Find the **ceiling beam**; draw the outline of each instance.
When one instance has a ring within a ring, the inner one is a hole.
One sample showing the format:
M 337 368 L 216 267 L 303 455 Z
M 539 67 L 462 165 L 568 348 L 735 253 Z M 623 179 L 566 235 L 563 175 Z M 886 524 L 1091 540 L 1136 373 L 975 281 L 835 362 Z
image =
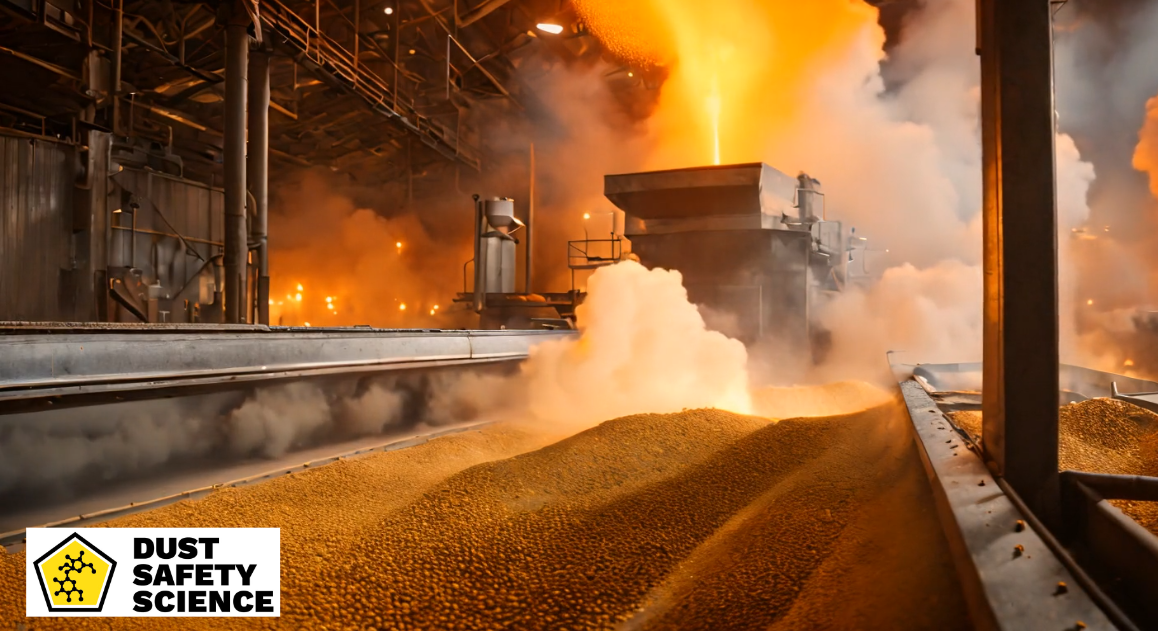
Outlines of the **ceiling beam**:
M 509 0 L 485 0 L 482 4 L 459 17 L 458 26 L 464 28 L 485 17 L 494 11 L 500 8 L 509 2 Z

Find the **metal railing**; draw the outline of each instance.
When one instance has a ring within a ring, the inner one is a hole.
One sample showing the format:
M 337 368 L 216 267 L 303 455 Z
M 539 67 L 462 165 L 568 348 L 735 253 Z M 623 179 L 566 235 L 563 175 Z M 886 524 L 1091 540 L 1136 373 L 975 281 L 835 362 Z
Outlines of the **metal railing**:
M 458 160 L 476 169 L 481 166 L 479 149 L 463 141 L 457 132 L 417 112 L 413 100 L 406 102 L 401 96 L 397 85 L 391 86 L 381 77 L 358 62 L 354 54 L 339 43 L 321 31 L 318 25 L 299 15 L 279 0 L 264 0 L 261 6 L 261 20 L 311 61 L 340 81 L 349 89 L 363 98 L 374 109 L 394 119 L 420 138 L 423 142 L 448 158 Z
M 571 270 L 586 269 L 592 269 L 616 263 L 622 259 L 622 240 L 619 236 L 606 239 L 588 239 L 568 241 L 568 265 Z

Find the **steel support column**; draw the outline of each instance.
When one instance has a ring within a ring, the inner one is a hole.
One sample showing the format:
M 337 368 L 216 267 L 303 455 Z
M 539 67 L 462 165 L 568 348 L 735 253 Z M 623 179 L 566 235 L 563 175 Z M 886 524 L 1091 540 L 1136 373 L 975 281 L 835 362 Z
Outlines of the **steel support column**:
M 269 112 L 270 97 L 269 54 L 263 50 L 251 51 L 249 62 L 248 103 L 248 138 L 246 179 L 256 207 L 251 214 L 254 223 L 250 227 L 250 240 L 258 246 L 255 253 L 257 266 L 257 287 L 255 292 L 257 324 L 269 324 L 268 216 Z
M 225 323 L 244 323 L 246 316 L 248 246 L 246 224 L 246 117 L 247 71 L 249 38 L 246 23 L 240 19 L 245 13 L 241 12 L 228 23 L 226 30 L 226 85 L 224 107 L 225 250 L 224 255 L 225 276 L 224 319 Z
M 534 143 L 532 141 L 529 148 L 529 179 L 528 206 L 525 233 L 525 271 L 524 292 L 528 294 L 532 293 L 533 261 L 533 248 L 532 237 L 535 227 L 534 223 L 535 201 L 535 186 L 536 172 Z
M 1053 83 L 1051 9 L 1049 0 L 978 0 L 979 52 L 981 56 L 984 211 L 984 344 L 983 441 L 987 464 L 1011 486 L 1034 513 L 1050 524 L 1058 506 L 1058 422 L 1059 384 L 1057 246 L 1054 143 L 1055 131 Z

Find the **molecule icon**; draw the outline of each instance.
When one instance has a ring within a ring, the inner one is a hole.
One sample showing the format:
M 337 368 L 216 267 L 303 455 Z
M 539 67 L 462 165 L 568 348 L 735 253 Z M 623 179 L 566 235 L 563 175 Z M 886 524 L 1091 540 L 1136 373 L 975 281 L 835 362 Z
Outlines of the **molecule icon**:
M 54 595 L 66 594 L 66 602 L 72 602 L 71 597 L 74 593 L 78 595 L 78 600 L 83 603 L 83 591 L 76 587 L 76 582 L 71 576 L 72 572 L 76 572 L 79 576 L 86 567 L 95 575 L 97 571 L 91 562 L 83 562 L 84 550 L 80 550 L 78 556 L 75 560 L 69 555 L 65 555 L 66 561 L 56 569 L 64 571 L 64 579 L 53 578 L 60 588 L 56 591 Z

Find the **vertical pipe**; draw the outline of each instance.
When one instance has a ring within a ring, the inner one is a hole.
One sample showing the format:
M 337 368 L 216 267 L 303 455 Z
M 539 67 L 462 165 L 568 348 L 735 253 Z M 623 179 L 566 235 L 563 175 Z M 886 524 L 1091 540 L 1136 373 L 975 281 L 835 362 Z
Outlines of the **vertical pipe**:
M 1058 429 L 1059 379 L 1056 197 L 1055 192 L 1055 117 L 1054 110 L 1051 11 L 1049 0 L 980 0 L 979 22 L 981 50 L 984 220 L 984 332 L 983 444 L 987 461 L 1044 523 L 1055 523 L 1058 506 Z
M 358 83 L 359 59 L 360 37 L 360 0 L 355 0 L 354 7 L 354 44 L 353 74 L 354 72 L 353 82 L 356 90 Z
M 393 82 L 391 86 L 393 97 L 392 110 L 397 113 L 400 87 L 399 84 L 399 74 L 400 34 L 402 5 L 399 3 L 394 12 L 393 30 L 392 34 L 394 42 L 393 67 L 394 71 Z
M 475 207 L 474 228 L 474 267 L 475 279 L 473 291 L 473 305 L 476 313 L 481 313 L 485 306 L 485 268 L 484 253 L 482 245 L 482 236 L 485 231 L 485 216 L 483 203 L 477 193 L 473 198 Z
M 248 94 L 248 139 L 246 180 L 255 204 L 253 215 L 254 224 L 250 229 L 250 240 L 259 245 L 256 253 L 257 265 L 255 298 L 257 315 L 256 320 L 259 324 L 269 324 L 268 210 L 268 185 L 269 113 L 270 93 L 269 54 L 264 50 L 252 51 L 249 59 Z
M 248 252 L 246 222 L 246 168 L 245 164 L 247 68 L 249 38 L 245 23 L 236 16 L 226 27 L 226 83 L 224 127 L 225 145 L 224 165 L 225 177 L 225 319 L 225 323 L 244 323 L 246 314 L 246 290 Z
M 122 70 L 123 11 L 123 0 L 117 0 L 117 6 L 114 26 L 112 60 L 112 79 L 110 88 L 113 100 L 112 107 L 112 128 L 114 135 L 120 135 L 120 125 L 119 121 L 120 105 L 119 98 Z
M 534 143 L 532 142 L 529 149 L 529 179 L 528 208 L 526 221 L 525 238 L 525 271 L 524 292 L 528 294 L 532 293 L 533 259 L 533 249 L 532 238 L 534 227 L 535 195 L 535 186 L 536 172 Z

